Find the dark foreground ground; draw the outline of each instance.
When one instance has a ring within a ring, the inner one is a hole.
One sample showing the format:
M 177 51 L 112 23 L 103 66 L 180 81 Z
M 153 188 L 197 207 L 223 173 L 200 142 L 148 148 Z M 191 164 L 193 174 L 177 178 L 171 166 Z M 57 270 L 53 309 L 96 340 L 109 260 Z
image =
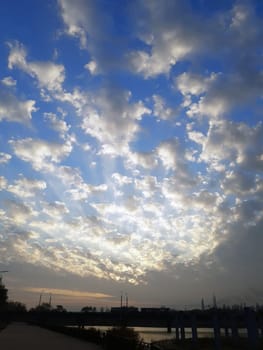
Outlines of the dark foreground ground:
M 9 325 L 4 329 L 0 333 L 0 349 L 7 350 L 75 350 L 101 350 L 102 348 L 95 344 L 73 338 L 67 336 L 34 326 L 29 325 L 21 323 L 14 323 Z
M 231 339 L 222 338 L 220 341 L 219 347 L 216 347 L 215 343 L 213 339 L 207 339 L 203 338 L 198 340 L 198 344 L 194 345 L 191 339 L 188 339 L 184 341 L 164 341 L 159 342 L 160 347 L 165 350 L 263 350 L 263 339 L 260 340 L 257 346 L 253 347 L 249 344 L 247 339 L 241 338 L 236 341 L 234 341 Z

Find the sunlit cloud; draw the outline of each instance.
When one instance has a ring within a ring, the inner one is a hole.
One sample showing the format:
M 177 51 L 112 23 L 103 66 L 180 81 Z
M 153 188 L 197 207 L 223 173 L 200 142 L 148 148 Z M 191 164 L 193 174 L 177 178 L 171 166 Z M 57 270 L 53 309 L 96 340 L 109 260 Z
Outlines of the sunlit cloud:
M 50 288 L 44 288 L 26 287 L 28 288 L 23 288 L 24 291 L 36 293 L 42 294 L 40 293 L 46 293 L 54 295 L 67 297 L 74 298 L 78 298 L 85 299 L 83 298 L 92 299 L 101 299 L 110 298 L 114 297 L 112 295 L 96 292 L 85 292 L 77 290 L 58 289 Z

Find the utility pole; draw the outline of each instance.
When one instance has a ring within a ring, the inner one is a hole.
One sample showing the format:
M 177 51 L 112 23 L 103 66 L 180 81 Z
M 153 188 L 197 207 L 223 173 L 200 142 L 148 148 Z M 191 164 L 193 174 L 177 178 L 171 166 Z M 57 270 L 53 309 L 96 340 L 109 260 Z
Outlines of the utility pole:
M 205 309 L 204 298 L 202 298 L 201 301 L 201 310 L 204 311 Z
M 42 296 L 44 292 L 43 291 L 40 293 L 39 300 L 39 304 L 38 304 L 40 307 L 42 300 Z

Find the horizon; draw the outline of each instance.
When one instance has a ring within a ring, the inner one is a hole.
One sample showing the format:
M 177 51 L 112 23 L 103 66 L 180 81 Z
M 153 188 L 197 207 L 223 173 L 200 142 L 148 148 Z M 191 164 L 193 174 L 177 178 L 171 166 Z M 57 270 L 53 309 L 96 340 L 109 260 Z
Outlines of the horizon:
M 200 303 L 202 298 L 209 301 L 215 294 L 220 304 L 263 304 L 263 276 L 260 272 L 263 264 L 263 135 L 262 110 L 263 72 L 262 68 L 263 2 L 259 0 L 216 1 L 202 0 L 173 1 L 113 0 L 71 0 L 25 1 L 3 0 L 1 4 L 0 39 L 1 59 L 0 82 L 0 271 L 9 270 L 2 276 L 11 300 L 18 301 L 30 306 L 37 305 L 40 293 L 47 291 L 68 310 L 87 305 L 118 305 L 121 293 L 128 293 L 131 304 L 183 307 Z

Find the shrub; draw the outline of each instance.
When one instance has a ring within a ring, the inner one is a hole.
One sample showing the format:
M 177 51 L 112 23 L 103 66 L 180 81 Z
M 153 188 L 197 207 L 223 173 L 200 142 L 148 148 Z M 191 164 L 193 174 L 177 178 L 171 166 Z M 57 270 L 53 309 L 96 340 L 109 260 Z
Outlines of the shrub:
M 133 328 L 121 327 L 115 327 L 107 331 L 104 339 L 104 343 L 107 350 L 134 350 L 138 349 L 138 347 L 140 343 L 140 339 L 139 335 Z

